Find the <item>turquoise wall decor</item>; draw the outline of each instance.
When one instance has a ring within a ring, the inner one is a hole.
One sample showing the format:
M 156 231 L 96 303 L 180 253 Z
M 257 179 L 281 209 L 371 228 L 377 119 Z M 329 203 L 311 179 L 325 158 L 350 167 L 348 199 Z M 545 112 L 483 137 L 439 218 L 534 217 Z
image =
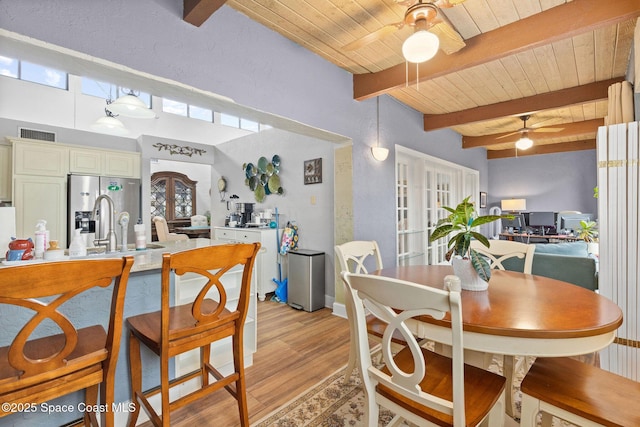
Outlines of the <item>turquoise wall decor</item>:
M 282 195 L 284 191 L 281 185 L 279 176 L 281 161 L 280 156 L 275 154 L 270 161 L 264 156 L 259 158 L 257 163 L 247 163 L 243 164 L 243 170 L 245 174 L 245 183 L 254 194 L 256 201 L 260 203 L 264 201 L 267 195 L 272 194 L 277 194 Z

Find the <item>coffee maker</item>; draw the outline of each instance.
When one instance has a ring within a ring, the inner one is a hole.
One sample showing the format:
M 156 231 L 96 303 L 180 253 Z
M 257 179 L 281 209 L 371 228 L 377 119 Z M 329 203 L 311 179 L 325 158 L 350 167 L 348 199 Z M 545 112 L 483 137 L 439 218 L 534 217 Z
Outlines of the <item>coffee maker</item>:
M 251 223 L 253 208 L 254 210 L 254 203 L 236 203 L 236 212 L 240 215 L 240 219 L 239 226 L 244 226 L 249 223 Z

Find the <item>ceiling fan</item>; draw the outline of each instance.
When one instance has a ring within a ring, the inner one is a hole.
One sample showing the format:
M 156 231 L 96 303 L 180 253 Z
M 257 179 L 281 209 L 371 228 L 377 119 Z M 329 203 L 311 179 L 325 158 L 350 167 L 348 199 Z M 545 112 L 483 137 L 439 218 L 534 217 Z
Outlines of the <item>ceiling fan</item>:
M 447 54 L 455 53 L 466 45 L 462 38 L 447 20 L 445 16 L 441 13 L 440 8 L 449 8 L 466 0 L 437 0 L 424 2 L 420 0 L 416 3 L 415 0 L 396 0 L 396 4 L 408 6 L 403 20 L 395 23 L 389 24 L 363 37 L 343 46 L 343 50 L 349 51 L 356 50 L 373 42 L 381 39 L 407 26 L 414 27 L 417 32 L 424 30 L 436 35 L 439 40 L 439 48 Z
M 500 139 L 509 137 L 520 133 L 521 137 L 516 143 L 516 148 L 521 150 L 525 150 L 529 148 L 533 145 L 533 141 L 529 137 L 529 132 L 559 132 L 563 130 L 563 128 L 553 127 L 527 127 L 527 122 L 530 118 L 530 115 L 524 115 L 519 117 L 523 122 L 523 127 L 514 132 L 509 133 L 500 136 L 495 139 Z

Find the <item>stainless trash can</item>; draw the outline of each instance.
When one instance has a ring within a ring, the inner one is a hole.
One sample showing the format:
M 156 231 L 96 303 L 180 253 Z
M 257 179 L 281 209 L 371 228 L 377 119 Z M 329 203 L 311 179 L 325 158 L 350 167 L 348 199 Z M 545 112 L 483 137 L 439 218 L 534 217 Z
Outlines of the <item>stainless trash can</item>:
M 313 250 L 300 249 L 288 252 L 288 279 L 287 300 L 289 305 L 294 308 L 304 310 L 310 312 L 320 309 L 324 307 L 325 273 L 325 256 L 324 252 Z

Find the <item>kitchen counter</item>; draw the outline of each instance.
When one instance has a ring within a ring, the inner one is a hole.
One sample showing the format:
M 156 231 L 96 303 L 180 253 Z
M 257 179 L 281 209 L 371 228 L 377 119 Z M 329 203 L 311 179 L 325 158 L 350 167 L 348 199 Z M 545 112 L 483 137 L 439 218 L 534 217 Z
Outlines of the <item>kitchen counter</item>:
M 87 254 L 87 256 L 73 259 L 66 257 L 60 261 L 47 261 L 41 260 L 2 262 L 0 268 L 36 263 L 51 262 L 62 262 L 70 260 L 92 259 L 119 257 L 131 255 L 134 257 L 134 263 L 131 270 L 131 273 L 160 269 L 162 265 L 162 254 L 169 252 L 174 253 L 201 247 L 224 244 L 228 244 L 230 242 L 219 240 L 211 240 L 206 238 L 188 239 L 186 240 L 161 242 L 152 242 L 146 250 L 129 250 L 126 252 L 120 252 Z

